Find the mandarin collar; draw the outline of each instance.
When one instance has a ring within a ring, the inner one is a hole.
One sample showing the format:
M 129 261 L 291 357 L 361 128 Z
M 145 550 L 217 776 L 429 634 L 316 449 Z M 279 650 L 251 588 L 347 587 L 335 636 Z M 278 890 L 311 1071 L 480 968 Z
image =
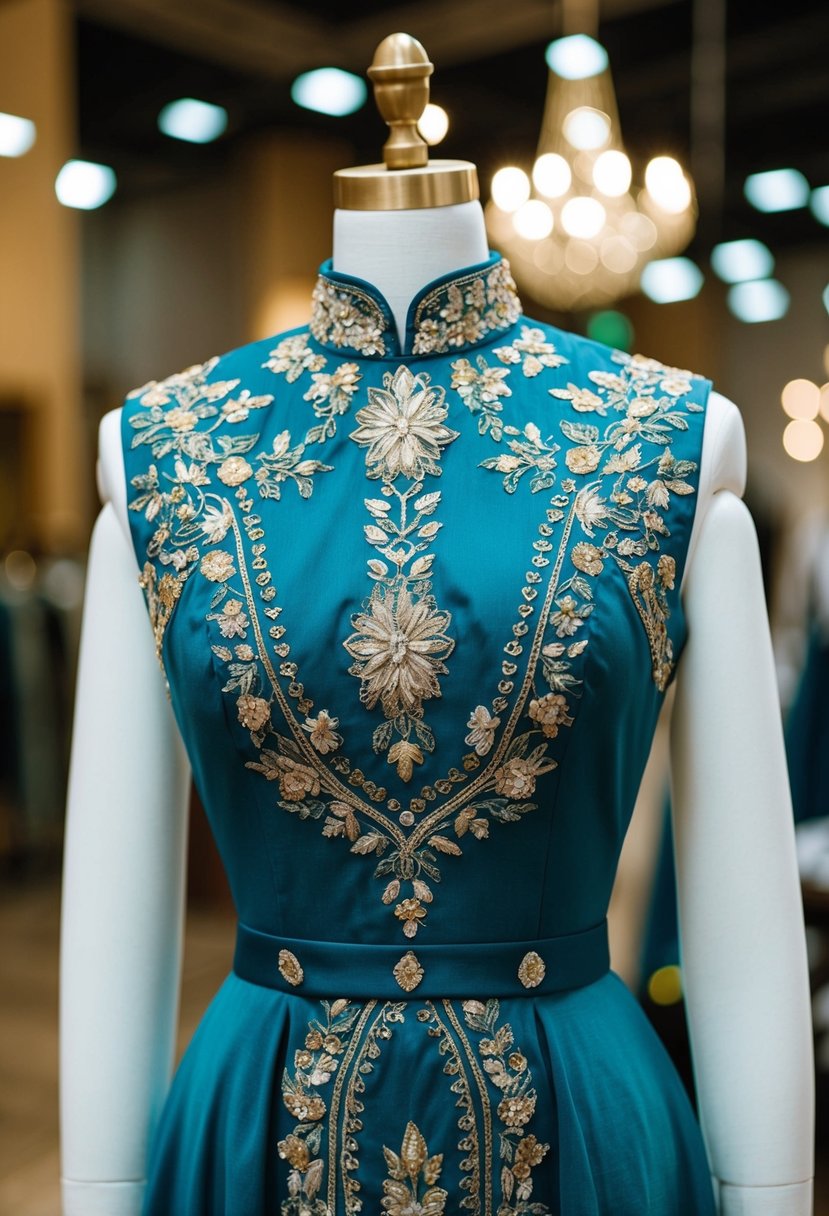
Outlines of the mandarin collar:
M 334 270 L 331 258 L 321 265 L 312 298 L 311 334 L 320 345 L 342 353 L 368 358 L 433 355 L 466 350 L 480 345 L 513 326 L 523 312 L 507 260 L 493 251 L 487 261 L 443 275 L 422 288 L 409 304 L 404 343 L 401 349 L 393 314 L 384 296 L 369 282 Z

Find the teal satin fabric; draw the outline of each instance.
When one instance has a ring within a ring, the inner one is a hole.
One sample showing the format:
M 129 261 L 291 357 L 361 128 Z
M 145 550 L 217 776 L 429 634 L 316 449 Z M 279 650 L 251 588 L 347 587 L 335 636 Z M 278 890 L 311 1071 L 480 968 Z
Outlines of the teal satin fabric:
M 129 395 L 122 419 L 133 537 L 172 704 L 244 926 L 292 944 L 271 954 L 274 987 L 231 974 L 208 1011 L 178 1071 L 152 1144 L 146 1213 L 339 1216 L 347 1212 L 703 1216 L 714 1211 L 700 1131 L 672 1066 L 629 993 L 612 973 L 567 991 L 546 991 L 542 946 L 498 987 L 503 946 L 574 935 L 601 925 L 660 706 L 687 637 L 679 590 L 693 520 L 708 380 L 621 353 L 522 316 L 506 265 L 497 256 L 430 285 L 413 302 L 401 352 L 387 305 L 370 285 L 321 269 L 309 328 L 269 338 Z M 343 966 L 327 996 L 310 983 L 318 944 L 303 957 L 302 942 L 375 946 L 399 959 L 375 996 Z M 466 943 L 493 954 L 491 984 L 436 995 L 429 959 L 446 945 L 446 967 Z

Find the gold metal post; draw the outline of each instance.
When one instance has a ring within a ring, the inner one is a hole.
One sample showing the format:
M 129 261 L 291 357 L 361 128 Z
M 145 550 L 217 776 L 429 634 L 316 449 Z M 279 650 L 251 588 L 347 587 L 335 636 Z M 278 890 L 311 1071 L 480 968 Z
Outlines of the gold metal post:
M 428 160 L 428 147 L 417 129 L 417 124 L 429 100 L 429 78 L 434 69 L 422 45 L 404 32 L 386 37 L 377 48 L 368 74 L 373 83 L 376 105 L 391 131 L 383 149 L 384 163 L 343 169 L 334 173 L 334 202 L 336 208 L 355 210 L 398 210 L 445 206 L 478 199 L 479 191 L 476 168 L 471 162 L 452 160 Z

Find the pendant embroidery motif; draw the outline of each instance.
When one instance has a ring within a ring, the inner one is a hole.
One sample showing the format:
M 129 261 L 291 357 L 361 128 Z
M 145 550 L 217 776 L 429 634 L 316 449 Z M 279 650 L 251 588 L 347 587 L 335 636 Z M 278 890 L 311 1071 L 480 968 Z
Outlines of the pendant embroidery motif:
M 368 562 L 368 574 L 376 583 L 363 611 L 352 616 L 353 633 L 342 643 L 354 661 L 348 671 L 361 680 L 360 698 L 369 710 L 380 701 L 386 721 L 375 729 L 371 740 L 375 751 L 386 754 L 403 781 L 411 778 L 414 765 L 423 763 L 423 751 L 434 751 L 434 735 L 424 719 L 423 701 L 440 695 L 439 675 L 448 673 L 445 662 L 455 645 L 447 633 L 452 615 L 439 609 L 428 581 L 435 555 L 425 552 L 442 525 L 432 517 L 440 504 L 440 491 L 422 494 L 424 474 L 439 476 L 441 451 L 459 435 L 445 425 L 444 389 L 432 385 L 426 373 L 413 374 L 404 366 L 383 375 L 384 389 L 369 388 L 369 403 L 355 413 L 358 425 L 349 437 L 366 449 L 367 476 L 383 479 L 382 497 L 364 500 L 372 521 L 364 527 L 366 538 L 379 555 Z M 403 491 L 393 485 L 399 476 L 413 480 Z

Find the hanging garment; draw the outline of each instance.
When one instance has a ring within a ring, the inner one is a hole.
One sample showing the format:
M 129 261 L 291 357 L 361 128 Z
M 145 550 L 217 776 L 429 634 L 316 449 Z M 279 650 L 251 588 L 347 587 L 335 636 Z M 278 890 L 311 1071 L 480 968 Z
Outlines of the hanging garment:
M 614 874 L 662 701 L 687 636 L 679 590 L 692 524 L 709 381 L 524 318 L 506 262 L 496 256 L 430 284 L 412 301 L 402 350 L 388 304 L 369 283 L 320 268 L 309 326 L 247 346 L 130 393 L 122 416 L 132 535 L 168 691 L 233 892 L 239 923 L 233 969 L 208 1009 L 177 1071 L 151 1146 L 146 1216 L 344 1216 L 348 1214 L 524 1216 L 714 1216 L 712 1190 L 699 1127 L 673 1066 L 629 991 L 609 969 L 605 915 Z

